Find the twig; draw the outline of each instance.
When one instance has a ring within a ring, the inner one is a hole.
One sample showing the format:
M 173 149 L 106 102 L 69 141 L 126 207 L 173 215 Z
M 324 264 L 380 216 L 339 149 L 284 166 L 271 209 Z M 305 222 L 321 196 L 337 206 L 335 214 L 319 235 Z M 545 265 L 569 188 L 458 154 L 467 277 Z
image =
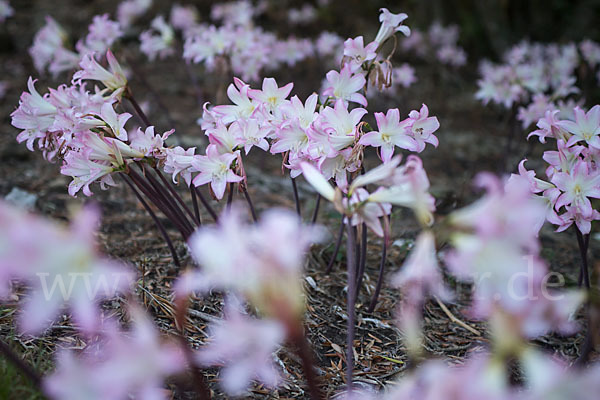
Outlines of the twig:
M 446 306 L 438 297 L 434 295 L 435 300 L 442 310 L 448 317 L 452 322 L 467 330 L 477 336 L 481 336 L 481 333 L 476 329 L 472 327 L 456 317 Z

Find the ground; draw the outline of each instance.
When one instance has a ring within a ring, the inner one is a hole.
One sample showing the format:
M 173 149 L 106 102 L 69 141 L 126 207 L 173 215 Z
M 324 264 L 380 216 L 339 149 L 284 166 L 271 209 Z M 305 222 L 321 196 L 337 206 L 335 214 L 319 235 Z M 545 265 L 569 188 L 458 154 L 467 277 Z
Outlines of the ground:
M 37 195 L 36 212 L 61 220 L 68 219 L 70 209 L 92 199 L 102 205 L 103 217 L 99 238 L 101 249 L 108 255 L 128 262 L 139 272 L 138 295 L 165 334 L 175 332 L 170 290 L 175 277 L 181 272 L 174 265 L 167 247 L 142 207 L 124 185 L 102 192 L 98 187 L 91 199 L 70 197 L 67 192 L 68 178 L 59 174 L 59 164 L 50 164 L 15 141 L 17 130 L 10 125 L 10 114 L 16 107 L 29 75 L 37 76 L 26 50 L 36 29 L 41 25 L 44 14 L 50 13 L 68 29 L 76 32 L 104 7 L 114 11 L 114 2 L 104 1 L 86 7 L 84 1 L 63 1 L 64 7 L 52 7 L 45 1 L 19 1 L 17 16 L 1 29 L 0 76 L 11 85 L 0 105 L 2 139 L 0 143 L 0 196 L 5 196 L 15 187 Z M 506 145 L 510 124 L 502 110 L 481 106 L 473 97 L 475 89 L 474 60 L 471 67 L 452 72 L 423 62 L 415 63 L 419 82 L 399 95 L 387 95 L 370 104 L 371 112 L 399 106 L 403 115 L 425 103 L 440 122 L 439 149 L 428 148 L 422 155 L 437 202 L 437 218 L 442 219 L 454 208 L 467 204 L 477 198 L 470 182 L 478 171 L 510 173 L 528 149 L 524 131 L 519 131 L 509 154 Z M 315 352 L 327 394 L 331 396 L 343 387 L 345 328 L 345 288 L 346 276 L 342 250 L 330 274 L 325 273 L 333 251 L 333 242 L 339 228 L 339 218 L 332 208 L 323 206 L 318 219 L 331 233 L 331 241 L 313 248 L 307 260 L 305 285 L 307 296 L 306 328 Z M 393 324 L 396 303 L 400 296 L 397 290 L 384 286 L 378 306 L 372 314 L 366 312 L 376 281 L 382 242 L 369 235 L 366 274 L 357 303 L 357 381 L 382 388 L 403 374 L 406 358 L 399 331 Z M 132 55 L 143 74 L 132 79 L 134 94 L 152 103 L 158 95 L 169 110 L 169 117 L 157 105 L 151 110 L 152 120 L 162 131 L 175 126 L 177 139 L 186 145 L 202 144 L 204 134 L 195 123 L 201 112 L 198 95 L 209 101 L 219 87 L 210 76 L 200 76 L 201 94 L 188 84 L 183 61 L 174 59 L 147 65 L 130 44 Z M 460 295 L 443 310 L 435 300 L 425 306 L 425 349 L 432 355 L 460 363 L 468 354 L 489 345 L 485 322 L 469 320 L 465 313 L 468 302 L 468 286 L 461 286 Z M 67 316 L 41 338 L 30 338 L 16 334 L 13 322 L 17 297 L 0 308 L 0 337 L 40 370 L 52 370 L 51 355 L 57 347 L 80 348 L 86 345 L 76 334 Z M 254 149 L 249 158 L 248 171 L 250 192 L 259 211 L 275 205 L 293 208 L 293 199 L 290 181 L 281 174 L 280 159 L 262 156 Z M 579 263 L 576 240 L 572 232 L 557 234 L 546 226 L 541 233 L 543 255 L 552 269 L 567 275 L 567 285 L 574 285 Z M 277 354 L 288 380 L 278 391 L 256 386 L 251 391 L 254 398 L 306 398 L 300 364 L 293 351 L 284 347 Z M 386 265 L 386 276 L 399 269 L 419 229 L 409 212 L 398 212 L 394 217 L 394 241 Z M 222 296 L 194 300 L 187 327 L 191 343 L 196 347 L 204 341 L 207 323 L 220 315 Z M 0 398 L 37 398 L 25 380 L 0 358 Z M 279 83 L 293 80 L 302 98 L 318 87 L 319 66 L 309 65 L 278 74 Z M 535 343 L 570 359 L 576 358 L 584 336 L 580 334 L 572 337 L 545 336 Z M 305 218 L 313 212 L 315 194 L 305 183 L 300 188 Z M 105 313 L 121 315 L 124 298 L 104 304 Z M 55 81 L 43 76 L 37 85 L 40 91 L 68 79 L 64 76 Z M 544 148 L 538 143 L 534 148 L 530 168 L 534 168 Z M 177 239 L 177 251 L 190 266 L 185 244 Z M 218 397 L 222 396 L 216 384 L 216 370 L 208 376 Z M 592 261 L 599 249 L 594 237 L 591 242 Z M 367 166 L 375 163 L 372 153 L 367 159 Z M 181 195 L 189 201 L 188 192 L 180 188 Z M 465 324 L 453 322 L 450 312 Z M 185 393 L 174 393 L 175 398 L 186 398 Z M 174 228 L 169 230 L 175 239 L 178 235 Z M 208 215 L 203 215 L 204 222 L 210 222 Z M 153 86 L 151 92 L 143 81 Z

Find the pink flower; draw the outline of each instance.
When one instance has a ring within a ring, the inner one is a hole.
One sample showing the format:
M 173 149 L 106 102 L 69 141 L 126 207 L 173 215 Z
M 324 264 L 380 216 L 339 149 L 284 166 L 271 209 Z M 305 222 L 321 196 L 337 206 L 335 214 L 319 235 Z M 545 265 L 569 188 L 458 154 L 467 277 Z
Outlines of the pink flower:
M 453 67 L 460 67 L 465 65 L 467 61 L 467 55 L 463 49 L 453 44 L 449 45 L 445 45 L 441 47 L 437 50 L 437 56 L 438 60 L 442 63 L 447 64 Z
M 335 55 L 340 53 L 339 49 L 342 48 L 343 43 L 343 39 L 338 35 L 334 33 L 326 31 L 320 32 L 320 34 L 315 43 L 317 53 L 324 58 L 334 56 L 335 61 L 340 61 L 341 55 L 339 57 L 335 57 Z
M 221 154 L 230 153 L 236 150 L 236 148 L 245 142 L 242 140 L 239 126 L 237 122 L 232 123 L 227 127 L 222 120 L 218 120 L 215 127 L 206 129 L 205 133 L 209 138 L 210 144 L 215 145 Z
M 581 159 L 581 155 L 585 149 L 585 146 L 581 146 L 577 145 L 569 147 L 565 144 L 565 142 L 559 139 L 557 142 L 557 151 L 545 151 L 542 157 L 550 166 L 546 169 L 546 174 L 551 180 L 556 172 L 565 171 L 570 171 L 577 162 Z
M 193 180 L 193 184 L 197 187 L 209 183 L 214 194 L 220 200 L 223 196 L 228 182 L 236 183 L 244 179 L 237 175 L 230 169 L 233 162 L 237 159 L 239 152 L 220 154 L 215 145 L 209 145 L 206 150 L 206 156 L 195 156 L 191 163 L 193 170 L 200 172 Z
M 418 305 L 423 304 L 427 296 L 435 295 L 441 298 L 449 298 L 449 293 L 444 284 L 444 280 L 437 259 L 435 244 L 435 239 L 433 235 L 430 231 L 423 231 L 416 240 L 415 246 L 399 271 L 392 279 L 392 284 L 401 289 L 403 296 L 403 301 Z
M 397 205 L 413 209 L 422 225 L 430 225 L 433 221 L 432 213 L 435 209 L 433 197 L 428 193 L 429 182 L 419 157 L 409 156 L 405 165 L 397 168 L 400 161 L 400 155 L 367 173 L 358 177 L 348 186 L 345 180 L 337 183 L 339 188 L 333 188 L 328 181 L 329 177 L 325 170 L 320 171 L 314 166 L 307 162 L 301 162 L 300 167 L 307 181 L 326 199 L 333 202 L 339 212 L 352 218 L 352 224 L 365 221 L 376 234 L 382 236 L 383 232 L 378 218 L 391 212 L 390 205 Z M 376 184 L 385 185 L 370 194 L 361 188 L 367 185 Z M 346 192 L 346 197 L 342 196 L 342 191 Z
M 114 44 L 117 39 L 123 36 L 123 32 L 119 23 L 114 21 L 110 20 L 108 14 L 94 16 L 92 23 L 89 27 L 89 33 L 85 39 L 86 47 L 92 51 L 103 53 Z
M 392 69 L 392 84 L 398 84 L 405 88 L 407 88 L 417 81 L 415 74 L 415 69 L 408 64 L 404 63 L 398 67 Z
M 349 199 L 344 199 L 342 203 L 346 208 L 355 210 L 350 219 L 351 226 L 357 226 L 363 223 L 379 237 L 384 237 L 385 235 L 384 229 L 380 220 L 381 217 L 390 215 L 392 207 L 390 203 L 376 203 L 368 202 L 369 194 L 364 188 L 356 188 Z
M 187 185 L 190 186 L 192 181 L 192 172 L 193 174 L 192 162 L 195 157 L 195 147 L 187 149 L 178 146 L 174 148 L 169 148 L 165 149 L 166 157 L 163 168 L 164 172 L 168 174 L 172 174 L 172 181 L 177 184 L 177 175 L 182 175 Z
M 349 62 L 352 72 L 355 72 L 361 68 L 364 62 L 372 60 L 377 56 L 376 51 L 379 43 L 375 41 L 370 43 L 365 48 L 363 36 L 359 36 L 354 39 L 349 38 L 344 43 L 344 56 L 348 58 L 350 62 Z
M 554 109 L 555 107 L 549 96 L 547 96 L 542 93 L 538 93 L 533 96 L 532 102 L 526 107 L 519 107 L 517 117 L 518 120 L 522 122 L 522 128 L 527 129 L 533 122 L 538 121 L 545 116 L 547 112 Z
M 86 79 L 100 81 L 108 88 L 114 91 L 123 90 L 127 85 L 127 79 L 121 67 L 110 50 L 107 50 L 106 57 L 110 68 L 110 72 L 103 67 L 90 55 L 84 55 L 81 61 L 80 66 L 81 69 L 74 74 L 73 79 L 73 84 L 81 84 L 82 79 Z
M 473 229 L 482 240 L 490 238 L 503 237 L 515 246 L 528 249 L 531 253 L 540 249 L 537 237 L 536 222 L 544 218 L 545 212 L 541 204 L 532 199 L 529 182 L 524 180 L 516 181 L 509 185 L 503 186 L 501 181 L 493 175 L 486 173 L 480 173 L 474 181 L 477 186 L 486 190 L 486 195 L 476 202 L 453 213 L 452 218 L 453 223 L 460 227 Z
M 254 119 L 250 119 L 246 120 L 240 120 L 236 125 L 238 132 L 238 136 L 244 147 L 245 153 L 247 155 L 252 147 L 256 146 L 265 151 L 269 151 L 269 144 L 266 139 L 266 137 L 269 133 L 268 129 L 261 128 L 258 121 Z
M 231 83 L 228 87 L 227 92 L 229 98 L 235 105 L 220 105 L 213 107 L 211 111 L 217 115 L 221 119 L 224 124 L 228 124 L 238 119 L 251 117 L 256 108 L 256 103 L 252 101 L 249 95 L 250 87 L 238 78 L 234 78 L 235 85 Z
M 557 110 L 547 110 L 542 118 L 539 119 L 536 125 L 538 129 L 530 133 L 527 137 L 527 139 L 532 136 L 538 136 L 541 143 L 546 143 L 545 138 L 550 137 L 559 140 L 567 141 L 566 133 L 559 125 L 559 120 L 557 119 L 557 115 L 561 111 Z
M 23 130 L 16 138 L 19 143 L 26 141 L 28 150 L 33 151 L 35 140 L 45 137 L 47 131 L 53 123 L 55 117 L 57 113 L 57 108 L 52 105 L 48 100 L 48 94 L 43 97 L 36 91 L 34 84 L 36 82 L 30 77 L 28 80 L 28 85 L 29 93 L 23 92 L 20 99 L 18 108 L 11 115 L 12 121 L 12 125 Z
M 388 203 L 399 206 L 411 208 L 422 225 L 428 226 L 433 223 L 433 211 L 435 211 L 435 200 L 428 190 L 430 185 L 426 172 L 419 157 L 410 154 L 404 165 L 396 169 L 393 173 L 391 179 L 381 181 L 386 187 L 382 190 L 375 191 L 369 197 L 368 201 L 379 203 Z
M 130 25 L 136 19 L 146 13 L 152 5 L 152 0 L 124 0 L 118 5 L 117 12 L 117 19 L 121 25 L 121 26 L 126 27 Z
M 381 158 L 383 162 L 388 162 L 393 156 L 395 146 L 406 149 L 413 149 L 417 148 L 417 142 L 408 134 L 409 122 L 407 120 L 400 122 L 399 109 L 389 109 L 385 115 L 382 113 L 375 113 L 375 117 L 378 125 L 378 131 L 372 131 L 367 133 L 360 138 L 359 144 L 381 148 Z
M 93 183 L 99 180 L 103 188 L 107 185 L 113 186 L 115 185 L 111 175 L 115 170 L 115 168 L 102 162 L 92 161 L 89 157 L 91 150 L 85 151 L 69 151 L 65 156 L 63 165 L 61 168 L 61 174 L 73 177 L 69 185 L 68 191 L 71 196 L 75 197 L 78 192 L 83 189 L 83 193 L 87 196 L 94 195 L 89 186 Z
M 148 58 L 151 62 L 157 58 L 163 59 L 175 53 L 174 42 L 175 34 L 171 26 L 166 23 L 163 16 L 158 16 L 152 21 L 150 30 L 145 31 L 140 34 L 140 49 Z
M 396 32 L 400 31 L 402 33 L 406 36 L 410 36 L 410 28 L 402 24 L 403 21 L 409 17 L 405 13 L 395 14 L 391 13 L 387 8 L 381 8 L 379 18 L 381 25 L 375 39 L 375 42 L 382 44 L 390 37 Z
M 579 107 L 575 107 L 575 122 L 567 120 L 558 122 L 557 125 L 567 131 L 573 134 L 573 135 L 566 144 L 569 146 L 580 141 L 585 141 L 589 146 L 600 149 L 600 105 L 596 105 L 591 110 L 586 113 Z
M 111 103 L 106 103 L 102 106 L 100 115 L 101 119 L 107 124 L 110 132 L 114 137 L 123 141 L 127 141 L 128 137 L 127 132 L 124 127 L 126 123 L 132 116 L 132 115 L 128 113 L 124 113 L 117 115 Z
M 14 15 L 14 10 L 10 5 L 8 1 L 9 0 L 1 0 L 0 3 L 0 23 L 4 23 L 5 20 L 10 17 Z
M 362 108 L 356 108 L 350 111 L 342 99 L 338 99 L 335 103 L 334 108 L 327 107 L 321 111 L 321 118 L 320 122 L 328 135 L 328 139 L 333 149 L 337 151 L 341 150 L 351 145 L 356 140 L 357 126 L 360 121 L 368 111 Z
M 296 214 L 289 211 L 271 210 L 263 215 L 258 224 L 250 225 L 242 221 L 240 211 L 234 207 L 232 211 L 224 213 L 219 220 L 219 226 L 201 228 L 190 238 L 189 245 L 193 256 L 202 270 L 192 272 L 178 286 L 178 295 L 185 294 L 192 290 L 198 290 L 205 293 L 212 289 L 223 290 L 232 290 L 242 295 L 263 313 L 288 322 L 292 319 L 301 318 L 304 308 L 302 297 L 301 273 L 304 263 L 305 253 L 311 245 L 322 237 L 321 230 L 313 226 L 302 226 Z
M 276 154 L 290 151 L 294 153 L 302 152 L 307 150 L 309 145 L 309 139 L 305 129 L 302 129 L 298 123 L 292 123 L 275 131 L 276 140 L 271 144 L 271 153 Z
M 570 211 L 580 215 L 585 219 L 589 219 L 593 214 L 593 209 L 589 198 L 600 198 L 600 173 L 597 171 L 590 171 L 588 164 L 582 160 L 578 160 L 569 171 L 562 172 L 558 172 L 553 175 L 551 182 L 563 192 L 558 198 L 555 205 L 557 211 L 564 206 L 569 206 Z M 585 234 L 589 233 L 588 224 L 587 222 L 584 229 L 588 232 L 581 232 Z
M 294 96 L 291 98 L 289 103 L 284 104 L 281 108 L 287 119 L 298 123 L 302 129 L 307 129 L 316 119 L 319 115 L 316 111 L 318 100 L 318 94 L 312 93 L 306 100 L 303 105 L 298 96 Z
M 32 334 L 37 334 L 50 325 L 51 321 L 63 307 L 68 306 L 81 330 L 88 333 L 97 328 L 100 321 L 99 314 L 98 301 L 109 298 L 129 287 L 133 278 L 131 271 L 121 263 L 103 258 L 98 254 L 95 241 L 95 235 L 98 224 L 98 213 L 96 209 L 89 207 L 82 210 L 75 218 L 68 229 L 41 219 L 25 216 L 20 211 L 1 204 L 1 214 L 12 214 L 11 218 L 1 220 L 5 250 L 0 251 L 0 269 L 4 270 L 8 266 L 18 267 L 21 272 L 16 277 L 26 284 L 30 289 L 25 299 L 19 319 L 21 331 Z
M 424 103 L 419 111 L 414 110 L 409 113 L 409 118 L 412 122 L 410 130 L 410 134 L 416 143 L 416 147 L 413 149 L 408 149 L 418 152 L 423 151 L 427 143 L 431 144 L 435 147 L 437 147 L 439 143 L 438 139 L 433 133 L 439 129 L 440 125 L 436 117 L 428 117 L 428 108 Z
M 243 395 L 253 378 L 270 387 L 276 387 L 281 378 L 273 359 L 273 353 L 278 349 L 285 338 L 285 327 L 274 320 L 262 320 L 254 319 L 243 313 L 238 302 L 230 298 L 226 301 L 225 310 L 225 319 L 210 326 L 209 343 L 200 349 L 197 354 L 198 361 L 205 366 L 224 365 L 220 374 L 221 384 L 226 392 L 230 395 Z
M 164 145 L 165 140 L 172 134 L 175 132 L 172 130 L 165 132 L 161 135 L 155 134 L 155 130 L 154 126 L 149 126 L 143 132 L 141 127 L 129 134 L 130 146 L 141 153 L 146 157 L 152 157 L 158 160 L 162 160 L 166 158 L 166 149 Z
M 249 97 L 261 103 L 265 104 L 268 110 L 273 111 L 280 105 L 284 103 L 284 101 L 289 95 L 293 87 L 293 83 L 289 83 L 283 87 L 279 88 L 274 78 L 264 78 L 262 86 L 262 90 L 254 89 L 250 89 L 248 92 Z
M 192 28 L 196 25 L 198 18 L 198 11 L 195 6 L 191 5 L 182 6 L 178 4 L 174 4 L 171 10 L 169 21 L 174 28 L 179 29 L 184 32 Z
M 366 85 L 366 78 L 361 74 L 353 74 L 351 67 L 347 65 L 342 68 L 341 73 L 334 70 L 329 71 L 326 76 L 329 86 L 323 90 L 323 95 L 330 96 L 347 101 L 358 103 L 366 107 L 368 103 L 364 95 L 357 93 Z
M 67 35 L 60 25 L 50 16 L 46 16 L 46 23 L 36 34 L 33 40 L 33 45 L 29 48 L 29 53 L 33 59 L 34 65 L 38 72 L 43 72 L 46 67 L 52 62 L 56 53 L 59 49 L 64 48 L 63 41 L 67 40 Z M 74 68 L 77 64 L 76 62 L 73 66 Z
M 71 351 L 63 350 L 58 353 L 56 370 L 44 379 L 43 386 L 45 391 L 51 398 L 65 400 L 77 400 L 85 398 L 90 400 L 136 398 L 145 399 L 166 399 L 163 387 L 165 378 L 184 370 L 186 362 L 184 355 L 177 345 L 161 340 L 159 333 L 150 318 L 138 307 L 130 307 L 129 312 L 133 319 L 130 331 L 122 331 L 113 323 L 105 324 L 105 328 L 100 335 L 100 342 L 87 348 L 77 356 Z

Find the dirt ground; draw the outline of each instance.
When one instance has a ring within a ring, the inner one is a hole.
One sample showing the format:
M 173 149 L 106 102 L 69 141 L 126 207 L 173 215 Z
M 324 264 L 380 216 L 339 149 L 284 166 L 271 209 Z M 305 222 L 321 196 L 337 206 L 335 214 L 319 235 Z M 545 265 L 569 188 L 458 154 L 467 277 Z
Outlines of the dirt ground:
M 66 221 L 71 207 L 92 200 L 102 205 L 103 217 L 99 238 L 102 250 L 110 256 L 127 261 L 139 272 L 138 296 L 152 314 L 163 333 L 175 332 L 170 288 L 179 271 L 173 264 L 169 251 L 149 217 L 124 185 L 105 191 L 96 188 L 94 197 L 87 199 L 82 195 L 75 199 L 67 194 L 68 178 L 59 174 L 59 165 L 48 164 L 39 153 L 32 153 L 14 141 L 18 131 L 10 125 L 10 114 L 16 107 L 29 75 L 38 76 L 26 51 L 45 14 L 51 14 L 72 33 L 79 33 L 103 7 L 113 13 L 115 1 L 101 1 L 88 5 L 82 1 L 60 1 L 60 7 L 51 6 L 52 1 L 15 1 L 18 14 L 1 28 L 0 79 L 9 81 L 10 88 L 0 105 L 2 139 L 0 143 L 0 197 L 17 188 L 37 195 L 36 212 Z M 414 62 L 419 82 L 399 95 L 386 95 L 368 105 L 371 112 L 399 106 L 403 115 L 425 103 L 440 122 L 439 149 L 429 148 L 421 154 L 437 201 L 437 218 L 442 218 L 453 209 L 469 203 L 478 197 L 471 187 L 471 180 L 478 171 L 511 172 L 528 149 L 524 132 L 519 132 L 511 154 L 505 153 L 509 126 L 505 115 L 498 110 L 482 107 L 474 98 L 476 61 L 471 59 L 471 66 L 453 72 L 424 62 Z M 331 231 L 331 243 L 314 248 L 307 260 L 306 289 L 308 304 L 306 318 L 308 336 L 314 348 L 327 394 L 332 396 L 343 387 L 344 349 L 346 325 L 345 289 L 346 275 L 342 257 L 338 256 L 333 272 L 327 276 L 325 270 L 333 251 L 333 242 L 339 228 L 339 218 L 332 208 L 322 207 L 318 220 Z M 381 389 L 402 375 L 406 359 L 399 332 L 393 323 L 395 306 L 400 296 L 397 290 L 384 286 L 379 304 L 374 313 L 367 313 L 368 304 L 376 283 L 382 241 L 369 236 L 366 274 L 357 304 L 357 381 Z M 178 139 L 186 146 L 203 144 L 203 133 L 194 122 L 201 114 L 196 92 L 188 82 L 183 61 L 176 59 L 147 64 L 130 43 L 127 54 L 138 62 L 147 80 L 169 110 L 169 118 L 156 106 L 151 111 L 153 123 L 165 130 L 174 122 Z M 469 320 L 463 315 L 469 297 L 466 285 L 448 309 L 475 329 L 470 331 L 453 322 L 434 300 L 425 307 L 425 348 L 433 356 L 446 358 L 458 363 L 470 353 L 488 345 L 485 323 Z M 51 363 L 45 362 L 57 347 L 82 348 L 85 344 L 77 337 L 67 317 L 42 338 L 30 338 L 17 335 L 13 326 L 14 304 L 5 304 L 0 309 L 0 338 L 10 341 L 19 352 L 43 369 L 52 369 Z M 281 174 L 280 160 L 275 157 L 263 157 L 254 149 L 248 160 L 249 189 L 259 212 L 274 205 L 294 207 L 290 181 Z M 575 235 L 571 232 L 557 234 L 547 227 L 542 230 L 543 255 L 552 270 L 566 274 L 568 285 L 575 285 L 579 262 Z M 251 391 L 255 398 L 306 398 L 300 364 L 293 351 L 282 347 L 277 356 L 287 378 L 286 383 L 278 390 L 269 390 L 257 385 Z M 409 212 L 399 211 L 394 216 L 394 244 L 388 255 L 386 275 L 396 272 L 401 265 L 419 229 Z M 196 346 L 203 342 L 207 324 L 220 314 L 222 297 L 195 299 L 189 318 L 190 341 Z M 302 98 L 318 87 L 318 81 L 324 70 L 310 63 L 276 75 L 279 82 L 294 81 Z M 569 359 L 574 359 L 583 340 L 582 334 L 567 338 L 551 335 L 536 340 L 537 344 Z M 314 194 L 304 183 L 299 186 L 305 218 L 313 212 Z M 211 100 L 217 85 L 198 68 L 204 99 Z M 134 93 L 144 100 L 153 101 L 151 91 L 138 79 L 132 78 Z M 42 76 L 37 86 L 40 92 L 68 79 L 63 76 L 57 82 Z M 120 314 L 124 299 L 105 304 L 105 312 Z M 538 142 L 528 167 L 534 168 L 544 149 Z M 185 245 L 179 238 L 176 242 L 178 253 L 190 263 Z M 217 397 L 223 396 L 216 385 L 216 371 L 211 371 L 208 375 Z M 597 239 L 591 238 L 592 266 L 599 250 Z M 182 196 L 189 200 L 188 193 L 180 187 Z M 185 393 L 176 393 L 175 398 L 186 398 Z M 374 165 L 375 160 L 367 158 L 367 165 Z M 177 231 L 171 228 L 172 237 L 177 238 Z M 378 15 L 368 15 L 375 23 Z

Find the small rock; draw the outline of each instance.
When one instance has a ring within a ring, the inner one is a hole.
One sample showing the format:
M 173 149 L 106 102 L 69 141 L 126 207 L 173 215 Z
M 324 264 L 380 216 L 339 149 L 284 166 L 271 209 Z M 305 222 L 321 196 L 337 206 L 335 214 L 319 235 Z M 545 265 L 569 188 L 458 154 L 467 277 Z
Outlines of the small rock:
M 26 210 L 31 211 L 34 209 L 38 196 L 28 192 L 16 187 L 14 187 L 5 197 L 5 201 L 11 204 Z

